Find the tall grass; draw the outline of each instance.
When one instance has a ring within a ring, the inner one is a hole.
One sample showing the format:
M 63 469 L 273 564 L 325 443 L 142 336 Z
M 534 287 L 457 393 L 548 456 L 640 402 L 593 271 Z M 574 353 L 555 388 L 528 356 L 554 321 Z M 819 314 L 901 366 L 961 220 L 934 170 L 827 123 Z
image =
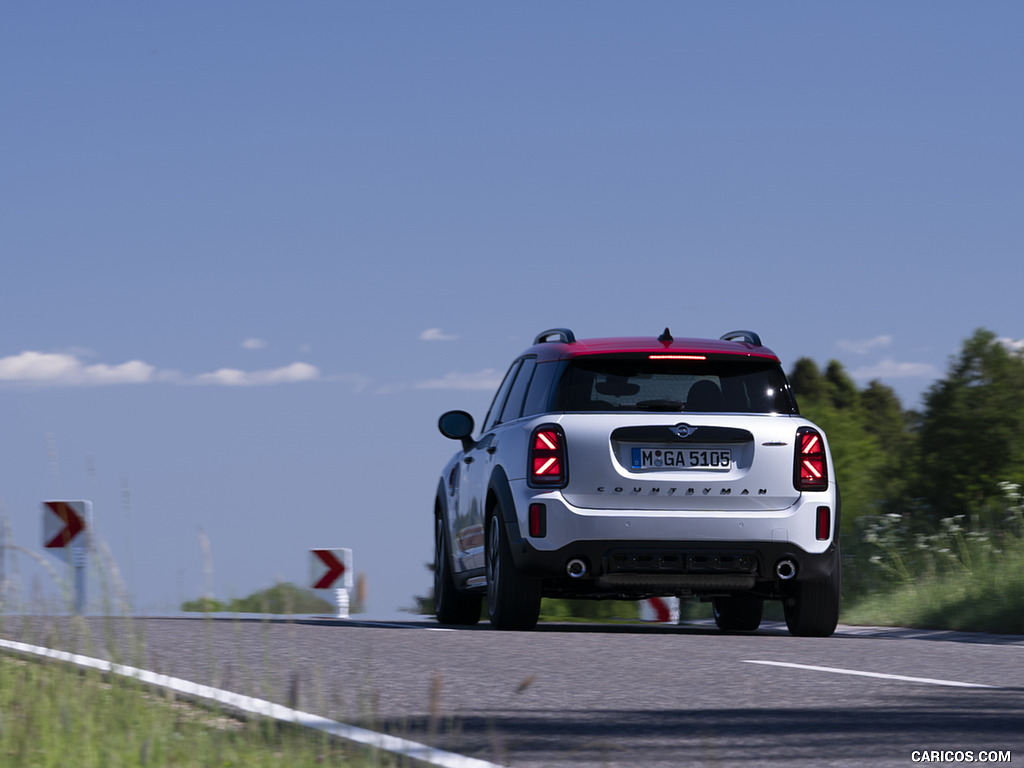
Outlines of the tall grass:
M 33 768 L 117 768 L 121 766 L 243 767 L 311 766 L 337 765 L 351 768 L 398 764 L 329 738 L 326 734 L 264 719 L 239 719 L 147 688 L 126 677 L 76 669 L 59 664 L 0 654 L 0 765 Z
M 121 766 L 148 766 L 193 768 L 344 766 L 351 768 L 406 765 L 408 761 L 390 753 L 340 740 L 324 732 L 263 717 L 234 715 L 210 703 L 184 698 L 162 688 L 153 688 L 125 675 L 104 672 L 0 649 L 0 768 L 117 768 Z M 0 541 L 6 558 L 0 580 L 0 638 L 31 643 L 39 636 L 43 644 L 57 648 L 81 646 L 83 653 L 105 657 L 116 663 L 141 666 L 147 649 L 141 623 L 132 619 L 126 592 L 107 549 L 90 542 L 90 583 L 98 588 L 89 608 L 104 619 L 74 617 L 70 568 L 53 568 L 41 557 L 14 543 L 5 522 L 0 519 Z M 28 595 L 23 593 L 16 555 L 38 560 L 55 587 L 56 597 L 43 597 L 46 589 L 34 582 Z M 210 668 L 216 666 L 211 649 Z
M 94 670 L 82 670 L 0 654 L 0 765 L 46 768 L 115 768 L 122 766 L 294 766 L 353 765 L 351 754 L 323 735 L 268 722 L 237 720 L 144 688 L 122 676 L 104 677 Z
M 961 515 L 944 519 L 932 528 L 923 526 L 911 517 L 897 514 L 863 518 L 857 538 L 844 544 L 845 604 L 841 620 L 848 623 L 909 626 L 927 628 L 1024 634 L 1024 511 L 1020 486 L 1005 482 L 1001 487 L 1004 496 L 983 513 L 970 517 Z

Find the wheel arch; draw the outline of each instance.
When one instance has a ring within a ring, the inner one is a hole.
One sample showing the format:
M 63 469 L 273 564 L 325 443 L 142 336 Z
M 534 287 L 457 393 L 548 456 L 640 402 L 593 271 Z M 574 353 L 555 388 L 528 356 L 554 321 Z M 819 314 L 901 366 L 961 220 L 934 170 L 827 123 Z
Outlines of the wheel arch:
M 514 498 L 508 478 L 503 468 L 499 466 L 493 470 L 490 479 L 486 499 L 486 512 L 488 517 L 496 505 L 500 510 L 503 523 L 508 530 L 510 543 L 515 543 L 522 540 L 519 527 Z
M 438 517 L 447 518 L 447 494 L 444 479 L 442 478 L 438 480 L 438 485 L 435 496 L 434 517 Z
M 439 480 L 437 491 L 435 495 L 434 513 L 433 515 L 432 524 L 435 528 L 439 521 L 444 528 L 446 533 L 444 537 L 445 549 L 445 554 L 449 559 L 453 557 L 450 524 L 450 519 L 448 513 L 448 508 L 446 488 L 443 478 Z M 436 536 L 436 532 L 432 530 L 432 535 Z

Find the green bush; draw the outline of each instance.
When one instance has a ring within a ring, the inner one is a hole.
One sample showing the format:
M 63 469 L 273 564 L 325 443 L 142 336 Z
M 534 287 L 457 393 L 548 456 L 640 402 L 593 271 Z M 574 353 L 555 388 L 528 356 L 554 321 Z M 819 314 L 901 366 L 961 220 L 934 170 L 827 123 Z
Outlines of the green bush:
M 245 598 L 231 600 L 227 604 L 208 596 L 183 603 L 180 609 L 187 612 L 211 612 L 293 614 L 333 613 L 337 610 L 334 605 L 321 598 L 314 593 L 290 583 L 282 582 L 268 589 L 253 594 Z

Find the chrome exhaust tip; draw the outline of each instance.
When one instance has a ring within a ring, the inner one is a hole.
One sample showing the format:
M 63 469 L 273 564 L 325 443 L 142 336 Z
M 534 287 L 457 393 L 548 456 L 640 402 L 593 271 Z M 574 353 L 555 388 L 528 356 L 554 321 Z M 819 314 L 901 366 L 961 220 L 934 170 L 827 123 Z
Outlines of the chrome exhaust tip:
M 584 577 L 587 573 L 588 570 L 586 562 L 580 558 L 574 558 L 569 560 L 566 567 L 566 571 L 569 577 L 575 579 Z
M 782 580 L 789 580 L 795 577 L 797 573 L 797 566 L 796 562 L 790 559 L 783 559 L 776 564 L 775 571 L 777 576 Z

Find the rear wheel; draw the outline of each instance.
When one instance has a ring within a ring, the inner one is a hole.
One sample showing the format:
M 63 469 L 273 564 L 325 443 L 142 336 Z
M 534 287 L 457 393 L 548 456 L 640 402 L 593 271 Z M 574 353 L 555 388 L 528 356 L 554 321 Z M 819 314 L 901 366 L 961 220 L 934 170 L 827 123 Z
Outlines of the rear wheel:
M 442 624 L 473 625 L 479 621 L 481 609 L 481 596 L 464 594 L 456 589 L 450 568 L 449 556 L 446 544 L 446 527 L 442 517 L 438 515 L 435 519 L 434 603 L 437 621 Z
M 833 634 L 838 623 L 841 599 L 841 576 L 837 559 L 837 566 L 827 579 L 813 581 L 799 582 L 793 585 L 792 592 L 782 600 L 787 627 L 792 635 L 807 637 L 827 637 Z
M 712 600 L 714 620 L 718 628 L 724 631 L 752 631 L 757 629 L 762 621 L 763 609 L 763 599 L 748 595 L 738 595 L 729 597 L 717 597 Z
M 539 580 L 523 576 L 515 570 L 510 547 L 500 508 L 496 504 L 488 517 L 486 557 L 487 593 L 488 614 L 492 625 L 499 630 L 528 630 L 534 628 L 539 618 L 541 595 Z

